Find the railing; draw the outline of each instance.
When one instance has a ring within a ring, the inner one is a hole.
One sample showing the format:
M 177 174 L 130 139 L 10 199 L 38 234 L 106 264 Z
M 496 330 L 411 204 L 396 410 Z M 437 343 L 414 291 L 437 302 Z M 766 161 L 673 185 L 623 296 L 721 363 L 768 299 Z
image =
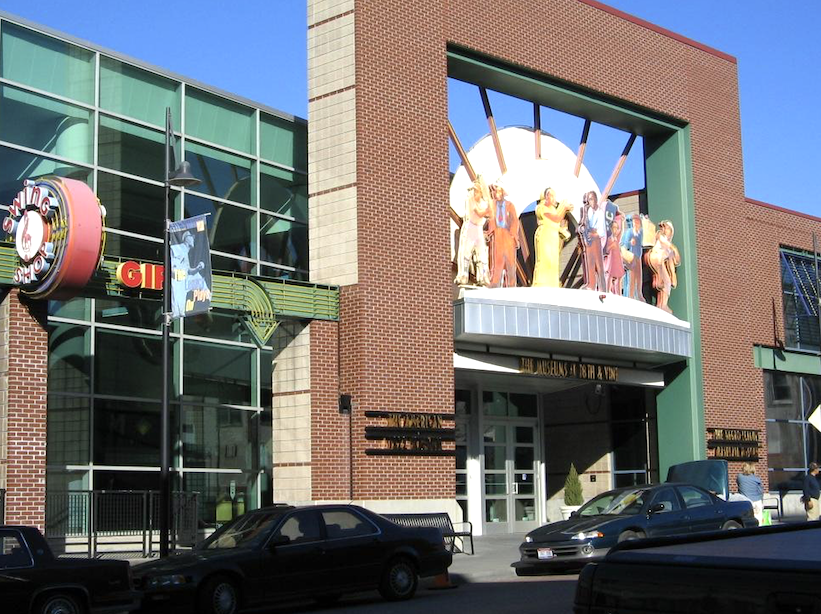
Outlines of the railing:
M 152 556 L 159 548 L 160 497 L 157 491 L 49 491 L 46 495 L 46 538 L 57 555 L 96 557 L 106 554 L 131 555 L 143 557 Z M 171 548 L 192 546 L 197 538 L 197 493 L 175 492 L 172 496 L 172 520 L 169 535 Z

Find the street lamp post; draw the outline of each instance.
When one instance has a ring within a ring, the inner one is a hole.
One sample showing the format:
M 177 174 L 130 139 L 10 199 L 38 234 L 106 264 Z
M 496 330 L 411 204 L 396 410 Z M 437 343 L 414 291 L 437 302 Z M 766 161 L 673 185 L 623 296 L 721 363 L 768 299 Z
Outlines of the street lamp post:
M 159 521 L 160 543 L 160 557 L 167 557 L 169 553 L 169 531 L 171 515 L 170 449 L 169 368 L 171 315 L 170 262 L 170 198 L 171 186 L 180 187 L 190 187 L 201 182 L 191 174 L 190 164 L 184 160 L 172 171 L 172 156 L 173 134 L 171 115 L 171 109 L 167 107 L 166 116 L 164 188 L 165 194 L 165 214 L 164 237 L 162 333 L 162 371 L 161 450 L 160 516 Z

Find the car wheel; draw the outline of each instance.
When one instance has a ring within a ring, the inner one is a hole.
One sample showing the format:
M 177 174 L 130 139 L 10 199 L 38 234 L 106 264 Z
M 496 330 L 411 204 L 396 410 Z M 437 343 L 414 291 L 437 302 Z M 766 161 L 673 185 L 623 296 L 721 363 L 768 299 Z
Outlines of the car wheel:
M 63 593 L 55 593 L 43 597 L 38 603 L 34 611 L 38 614 L 83 614 L 85 609 L 75 596 Z
M 380 594 L 387 600 L 392 601 L 400 601 L 410 599 L 415 593 L 418 582 L 418 576 L 414 564 L 408 559 L 404 557 L 399 557 L 391 560 L 384 570 L 380 584 L 379 589 Z
M 223 576 L 216 576 L 206 581 L 199 593 L 199 606 L 197 610 L 198 614 L 235 614 L 239 608 L 239 592 L 234 582 Z
M 729 520 L 722 525 L 722 530 L 733 530 L 742 528 L 742 526 L 737 522 L 733 520 Z
M 641 531 L 626 530 L 619 535 L 618 540 L 619 543 L 626 541 L 642 539 L 646 536 Z

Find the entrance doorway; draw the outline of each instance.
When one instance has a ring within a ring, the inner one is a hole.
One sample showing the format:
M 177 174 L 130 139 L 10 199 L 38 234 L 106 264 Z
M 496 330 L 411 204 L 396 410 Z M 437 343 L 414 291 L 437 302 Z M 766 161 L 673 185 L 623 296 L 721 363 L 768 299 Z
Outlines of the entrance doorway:
M 539 472 L 538 420 L 495 420 L 485 419 L 483 429 L 484 480 L 484 529 L 486 534 L 525 532 L 538 528 L 540 492 L 537 479 Z

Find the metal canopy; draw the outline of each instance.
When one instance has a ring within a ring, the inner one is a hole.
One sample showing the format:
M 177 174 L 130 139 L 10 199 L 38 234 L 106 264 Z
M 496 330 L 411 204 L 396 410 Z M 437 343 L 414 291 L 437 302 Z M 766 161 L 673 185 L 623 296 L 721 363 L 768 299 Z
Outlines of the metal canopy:
M 467 289 L 453 304 L 454 322 L 454 340 L 457 345 L 476 349 L 483 347 L 488 352 L 555 355 L 567 358 L 594 359 L 615 364 L 625 364 L 640 368 L 652 368 L 684 360 L 692 357 L 692 334 L 689 324 L 653 306 L 620 296 L 592 291 L 560 288 Z

